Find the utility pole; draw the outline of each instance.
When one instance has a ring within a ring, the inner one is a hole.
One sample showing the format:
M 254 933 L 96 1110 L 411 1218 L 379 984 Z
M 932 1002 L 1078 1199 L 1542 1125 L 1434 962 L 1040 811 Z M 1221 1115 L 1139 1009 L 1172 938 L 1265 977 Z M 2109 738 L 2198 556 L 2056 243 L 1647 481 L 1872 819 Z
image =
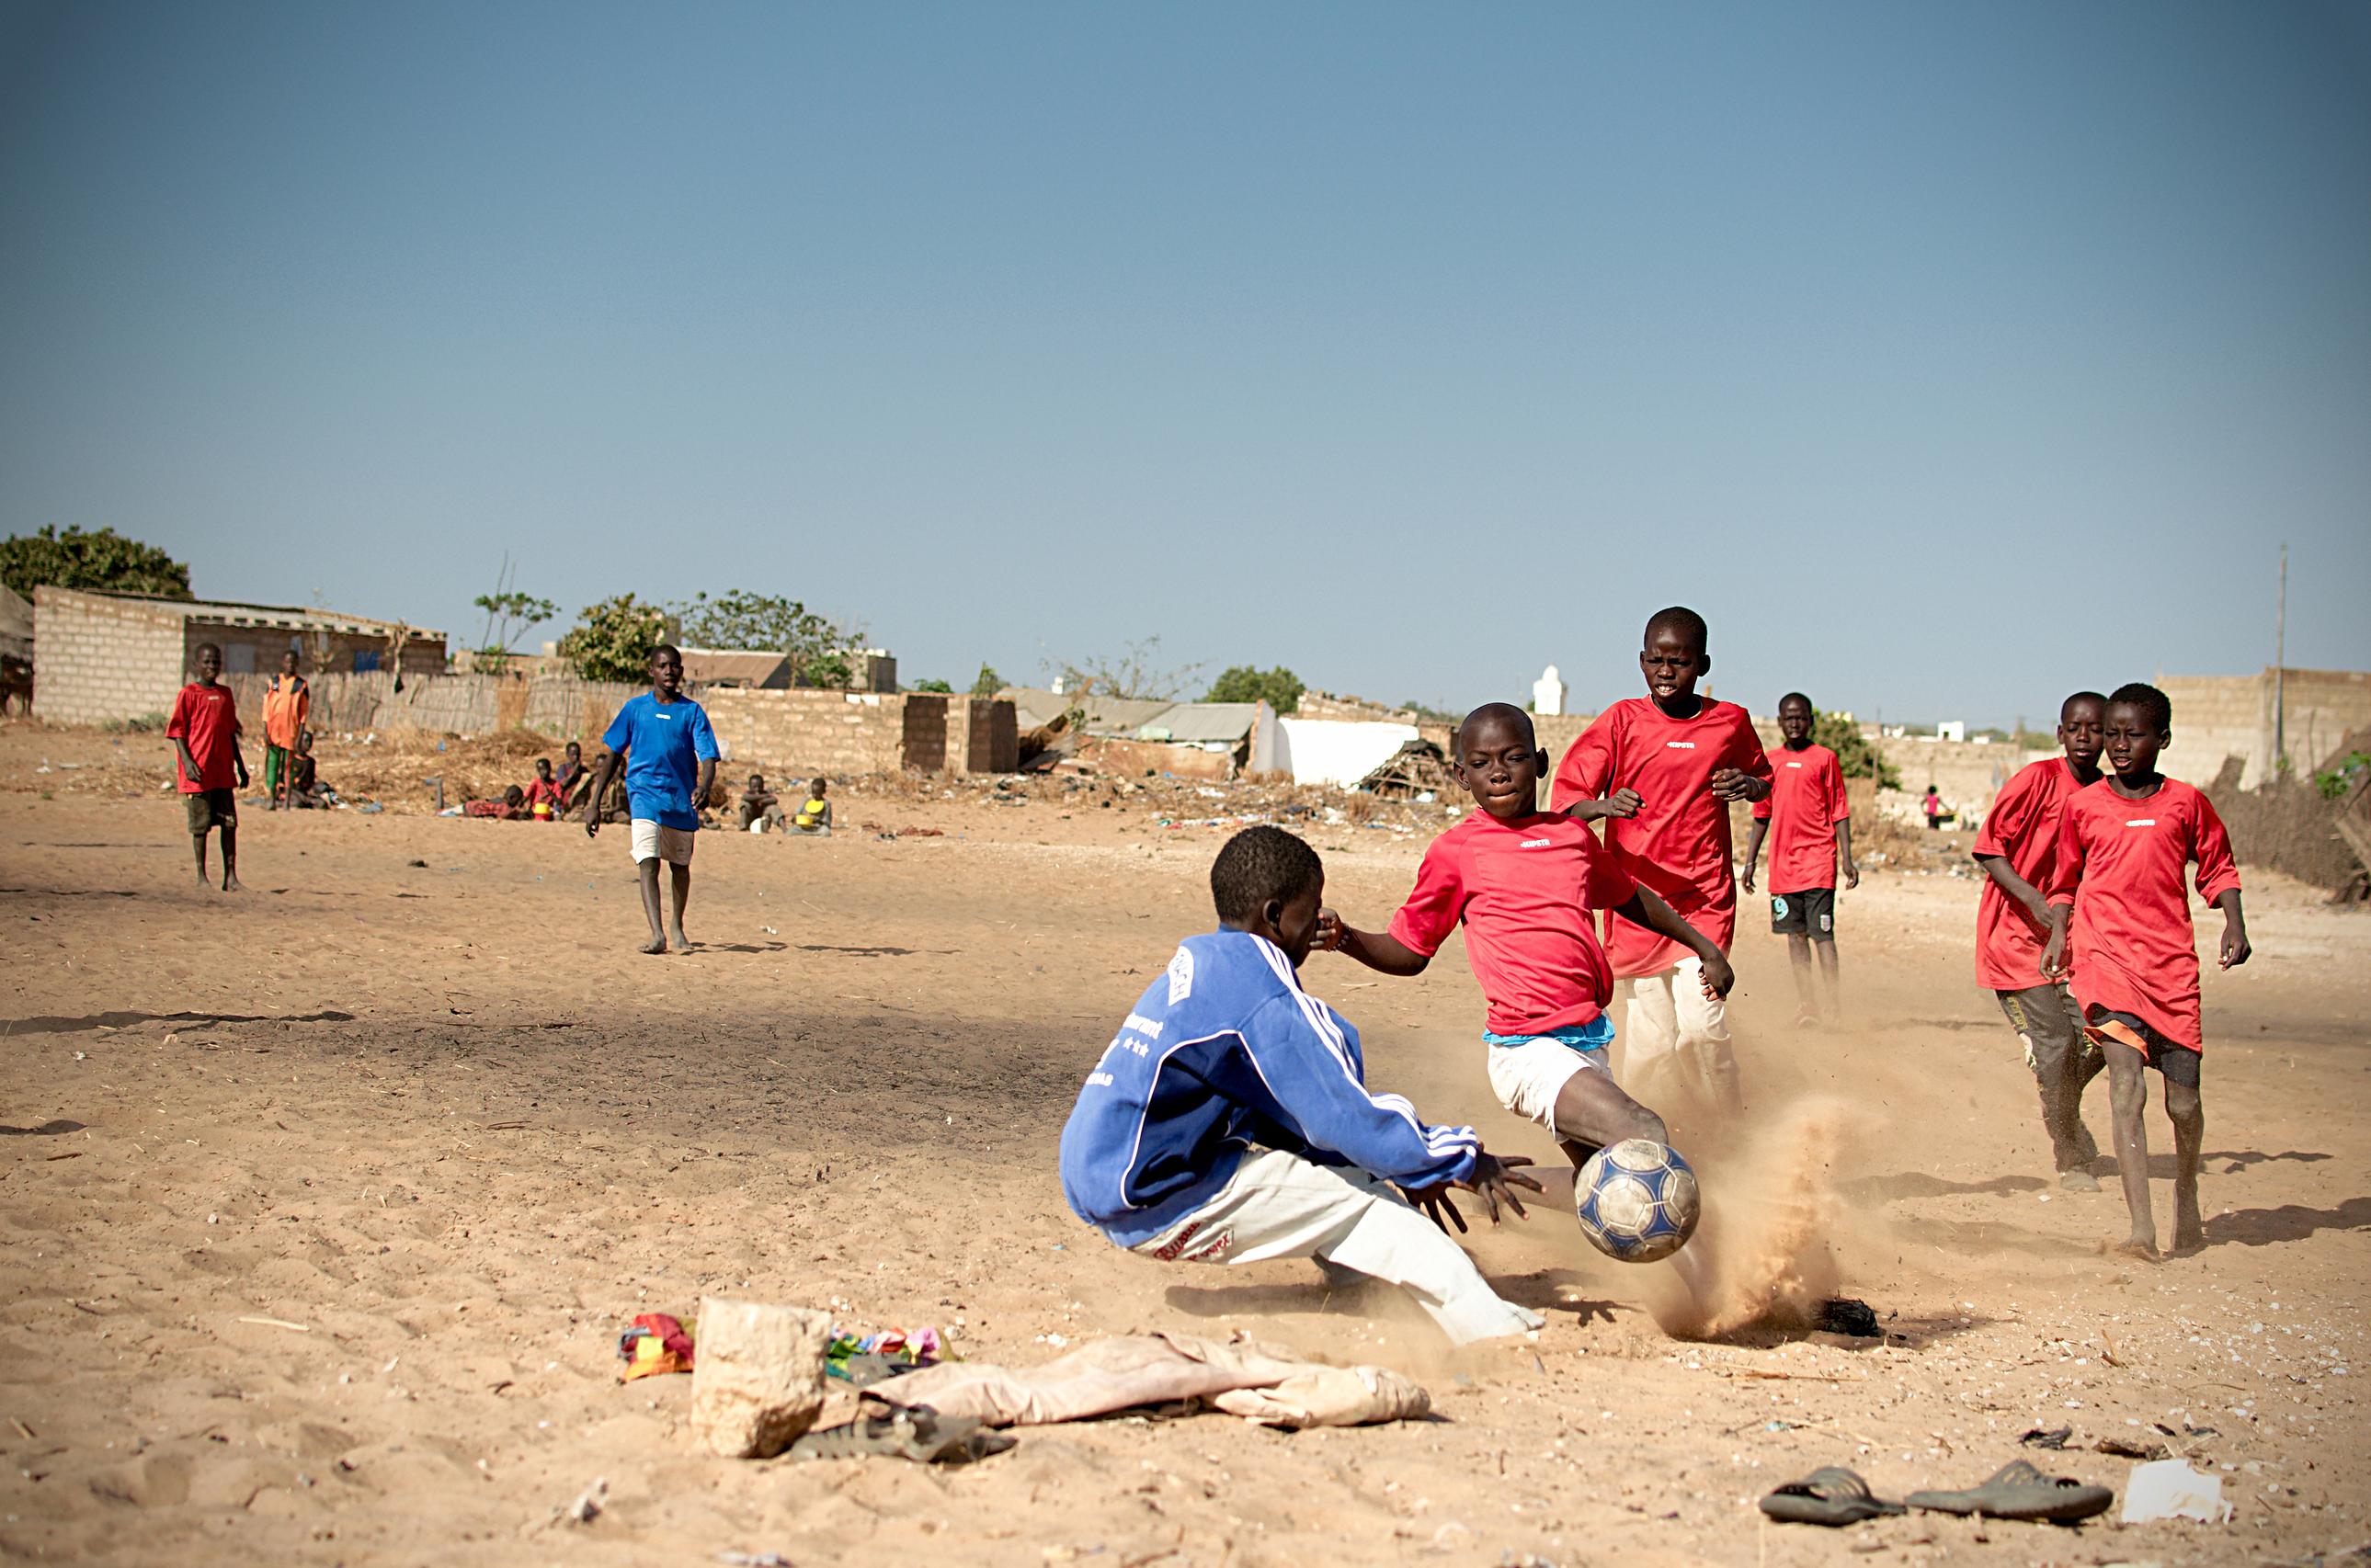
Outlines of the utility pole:
M 2280 548 L 2279 589 L 2277 605 L 2273 772 L 2276 778 L 2285 774 L 2287 758 L 2284 732 L 2285 625 L 2285 593 L 2287 571 L 2287 552 L 2284 540 Z

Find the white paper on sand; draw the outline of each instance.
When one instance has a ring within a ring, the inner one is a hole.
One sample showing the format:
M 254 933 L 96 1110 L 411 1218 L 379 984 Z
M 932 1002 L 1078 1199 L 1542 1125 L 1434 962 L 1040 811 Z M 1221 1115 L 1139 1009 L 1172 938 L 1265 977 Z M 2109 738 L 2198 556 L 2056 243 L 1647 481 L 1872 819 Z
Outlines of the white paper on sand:
M 2126 1481 L 2122 1522 L 2134 1523 L 2173 1518 L 2186 1518 L 2211 1524 L 2228 1524 L 2234 1506 L 2223 1499 L 2221 1477 L 2194 1471 L 2183 1459 L 2169 1459 L 2135 1466 Z

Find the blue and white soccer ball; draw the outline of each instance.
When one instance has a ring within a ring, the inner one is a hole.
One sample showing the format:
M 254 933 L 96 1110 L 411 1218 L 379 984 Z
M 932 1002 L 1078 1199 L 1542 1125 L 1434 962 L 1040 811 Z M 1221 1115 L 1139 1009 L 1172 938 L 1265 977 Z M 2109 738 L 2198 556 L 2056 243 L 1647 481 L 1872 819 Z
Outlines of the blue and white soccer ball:
M 1602 1148 L 1585 1162 L 1575 1180 L 1576 1211 L 1583 1235 L 1602 1253 L 1626 1262 L 1651 1262 L 1675 1253 L 1694 1234 L 1700 1214 L 1700 1193 L 1693 1169 L 1676 1150 L 1650 1140 L 1634 1137 Z

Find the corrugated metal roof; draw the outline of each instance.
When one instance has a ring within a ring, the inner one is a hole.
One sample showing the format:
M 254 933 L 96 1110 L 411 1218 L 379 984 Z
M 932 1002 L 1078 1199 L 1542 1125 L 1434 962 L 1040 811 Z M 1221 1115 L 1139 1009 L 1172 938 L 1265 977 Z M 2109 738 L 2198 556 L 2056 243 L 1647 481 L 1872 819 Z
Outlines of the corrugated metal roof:
M 322 630 L 383 637 L 403 627 L 412 638 L 421 641 L 444 640 L 445 631 L 317 607 L 287 606 L 226 601 L 184 601 L 134 594 L 90 594 L 92 597 L 134 601 L 193 621 L 289 630 Z
M 757 651 L 683 648 L 681 651 L 686 682 L 695 685 L 731 684 L 758 688 L 788 687 L 790 681 L 788 660 L 783 653 Z
M 1248 736 L 1256 720 L 1257 703 L 1178 703 L 1139 726 L 1139 739 L 1165 739 L 1186 744 L 1237 743 Z M 1166 732 L 1164 736 L 1152 732 Z
M 1086 698 L 1040 688 L 1007 688 L 998 694 L 1014 700 L 1017 722 L 1023 730 L 1043 727 L 1079 704 L 1085 708 L 1084 730 L 1086 733 L 1133 738 L 1139 728 L 1178 705 L 1169 701 L 1115 698 L 1091 693 Z

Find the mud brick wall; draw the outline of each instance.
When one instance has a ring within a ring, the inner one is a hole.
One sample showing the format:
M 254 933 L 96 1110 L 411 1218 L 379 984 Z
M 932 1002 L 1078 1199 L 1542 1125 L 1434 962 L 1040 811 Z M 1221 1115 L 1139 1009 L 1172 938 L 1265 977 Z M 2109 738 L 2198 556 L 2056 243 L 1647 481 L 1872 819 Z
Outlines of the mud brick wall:
M 2227 756 L 2241 759 L 2240 788 L 2254 789 L 2274 771 L 2275 675 L 2270 669 L 2244 677 L 2159 676 L 2156 682 L 2173 702 L 2173 742 L 2161 755 L 2160 767 L 2167 774 L 2202 787 L 2215 781 Z M 2326 764 L 2352 733 L 2371 727 L 2371 673 L 2289 669 L 2281 696 L 2285 713 L 2284 744 L 2292 771 L 2306 776 Z
M 179 615 L 145 605 L 42 586 L 35 589 L 36 717 L 52 723 L 92 725 L 168 714 L 186 677 L 183 658 L 183 621 Z

